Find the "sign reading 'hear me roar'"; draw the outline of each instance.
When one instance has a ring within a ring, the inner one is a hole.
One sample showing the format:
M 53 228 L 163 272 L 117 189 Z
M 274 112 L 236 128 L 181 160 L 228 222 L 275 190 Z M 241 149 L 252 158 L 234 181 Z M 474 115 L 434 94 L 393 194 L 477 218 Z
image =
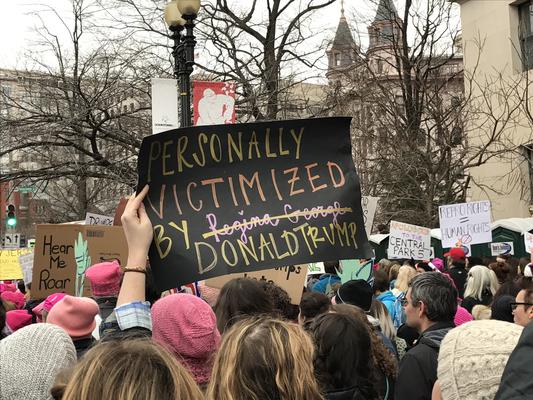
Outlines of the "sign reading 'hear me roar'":
M 150 260 L 157 283 L 161 289 L 222 275 L 318 261 L 372 257 L 373 253 L 366 236 L 361 207 L 360 187 L 351 154 L 349 118 L 323 118 L 319 119 L 262 122 L 245 124 L 201 126 L 174 130 L 147 137 L 143 141 L 139 157 L 139 188 L 151 185 L 144 204 L 154 227 L 154 239 L 150 251 Z

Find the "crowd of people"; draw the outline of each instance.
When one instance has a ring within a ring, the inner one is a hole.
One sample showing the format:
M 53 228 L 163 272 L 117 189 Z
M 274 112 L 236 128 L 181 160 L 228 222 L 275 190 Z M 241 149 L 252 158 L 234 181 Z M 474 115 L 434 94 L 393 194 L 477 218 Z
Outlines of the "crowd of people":
M 0 283 L 0 400 L 31 400 L 52 399 L 75 400 L 177 400 L 181 399 L 236 400 L 352 400 L 493 399 L 504 400 L 533 398 L 533 381 L 529 376 L 529 362 L 533 357 L 533 276 L 530 261 L 505 258 L 490 260 L 468 258 L 460 247 L 445 254 L 447 260 L 435 259 L 425 262 L 379 260 L 369 280 L 360 279 L 342 282 L 337 274 L 339 262 L 325 262 L 325 273 L 308 279 L 299 305 L 292 304 L 288 293 L 274 283 L 245 278 L 231 280 L 220 289 L 199 285 L 199 293 L 159 293 L 154 287 L 147 262 L 148 250 L 154 234 L 142 202 L 148 188 L 128 201 L 122 220 L 129 251 L 126 265 L 110 262 L 97 264 L 87 270 L 86 277 L 91 286 L 93 298 L 79 297 L 55 293 L 42 300 L 29 300 L 30 288 L 22 282 Z

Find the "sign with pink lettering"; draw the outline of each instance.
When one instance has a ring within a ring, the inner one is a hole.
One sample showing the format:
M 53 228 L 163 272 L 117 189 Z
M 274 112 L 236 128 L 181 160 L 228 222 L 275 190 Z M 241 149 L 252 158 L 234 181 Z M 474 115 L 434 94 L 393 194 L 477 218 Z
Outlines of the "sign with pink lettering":
M 211 125 L 177 129 L 144 138 L 139 156 L 139 188 L 151 185 L 145 204 L 154 229 L 154 238 L 149 255 L 156 282 L 161 290 L 196 281 L 233 273 L 240 273 L 290 265 L 341 259 L 372 258 L 373 252 L 367 240 L 361 205 L 360 185 L 351 155 L 350 132 L 350 118 L 319 118 L 315 119 L 261 122 L 233 125 Z

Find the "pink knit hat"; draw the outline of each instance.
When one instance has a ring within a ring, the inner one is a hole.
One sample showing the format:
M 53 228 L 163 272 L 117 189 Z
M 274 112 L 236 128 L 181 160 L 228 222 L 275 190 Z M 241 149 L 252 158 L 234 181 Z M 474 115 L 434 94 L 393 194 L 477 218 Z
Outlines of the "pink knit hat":
M 19 329 L 31 324 L 32 320 L 32 316 L 27 310 L 21 309 L 23 310 L 14 310 L 6 312 L 6 325 L 13 333 Z
M 64 293 L 56 293 L 49 295 L 45 300 L 32 309 L 33 313 L 38 315 L 41 316 L 42 314 L 42 310 L 48 311 L 49 313 L 52 308 L 52 307 L 65 297 L 67 295 Z
M 92 299 L 85 297 L 74 297 L 67 294 L 63 299 L 56 303 L 50 311 L 47 318 L 47 323 L 51 323 L 59 326 L 65 330 L 69 335 L 73 339 L 86 337 L 91 335 L 96 326 L 95 316 L 99 313 L 99 308 L 97 303 Z
M 462 306 L 458 306 L 457 309 L 454 319 L 455 326 L 459 326 L 467 322 L 473 321 L 474 319 L 472 315 L 464 308 Z
M 220 334 L 217 329 L 216 318 L 214 312 L 206 302 L 195 296 L 188 294 L 172 294 L 157 301 L 152 308 L 153 331 L 152 336 L 155 341 L 163 345 L 177 356 L 179 361 L 185 365 L 198 384 L 204 384 L 209 382 L 213 360 L 220 343 Z
M 442 259 L 438 258 L 435 258 L 428 264 L 433 267 L 437 270 L 441 272 L 444 270 L 444 264 Z
M 119 263 L 115 260 L 111 262 L 104 262 L 97 264 L 95 264 L 86 270 L 85 277 L 90 281 L 93 295 L 96 297 L 102 297 L 117 296 L 120 289 L 121 277 L 122 275 Z
M 20 309 L 24 307 L 25 303 L 25 298 L 23 293 L 19 291 L 14 292 L 8 291 L 4 291 L 0 296 L 2 300 L 13 303 L 17 309 Z
M 0 283 L 0 294 L 7 291 L 10 292 L 14 292 L 18 290 L 17 285 L 14 284 Z

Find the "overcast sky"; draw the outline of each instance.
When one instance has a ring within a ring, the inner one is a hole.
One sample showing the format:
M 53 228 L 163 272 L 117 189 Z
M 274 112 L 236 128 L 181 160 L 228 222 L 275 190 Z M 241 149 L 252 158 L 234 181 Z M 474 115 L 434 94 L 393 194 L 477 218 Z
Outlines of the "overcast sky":
M 23 65 L 23 56 L 24 50 L 30 48 L 34 34 L 32 30 L 36 23 L 36 17 L 29 14 L 43 8 L 36 2 L 32 2 L 21 0 L 1 0 L 0 13 L 0 67 L 6 67 L 11 68 Z M 317 36 L 321 39 L 333 38 L 340 14 L 340 0 L 339 0 L 325 10 L 316 13 L 314 19 L 315 25 L 320 32 Z M 46 0 L 45 5 L 56 8 L 62 15 L 69 15 L 69 0 Z M 346 3 L 350 2 L 355 3 L 363 4 L 366 0 L 347 0 Z M 353 7 L 346 5 L 348 17 L 353 11 Z M 238 0 L 247 2 L 249 0 Z
M 62 17 L 70 15 L 70 0 L 38 0 L 34 1 L 28 0 L 0 0 L 0 67 L 9 68 L 25 68 L 24 52 L 32 49 L 31 45 L 35 40 L 36 36 L 32 30 L 38 21 L 35 16 L 30 14 L 43 9 L 39 3 L 55 8 Z M 334 36 L 336 27 L 339 21 L 341 6 L 341 0 L 337 0 L 334 4 L 315 13 L 312 22 L 312 28 L 315 33 L 306 46 L 319 46 L 326 40 L 331 40 Z M 356 40 L 366 46 L 367 38 L 366 27 L 375 15 L 375 4 L 368 0 L 345 0 L 346 15 L 351 26 Z M 54 32 L 66 37 L 66 31 L 57 25 L 57 19 L 50 25 L 54 30 Z M 248 5 L 250 0 L 233 0 L 233 3 Z M 326 67 L 327 60 L 324 53 L 320 68 Z M 45 13 L 39 15 L 46 21 L 50 21 L 50 16 Z M 402 4 L 404 0 L 394 0 L 397 6 Z M 353 21 L 361 21 L 357 26 Z

